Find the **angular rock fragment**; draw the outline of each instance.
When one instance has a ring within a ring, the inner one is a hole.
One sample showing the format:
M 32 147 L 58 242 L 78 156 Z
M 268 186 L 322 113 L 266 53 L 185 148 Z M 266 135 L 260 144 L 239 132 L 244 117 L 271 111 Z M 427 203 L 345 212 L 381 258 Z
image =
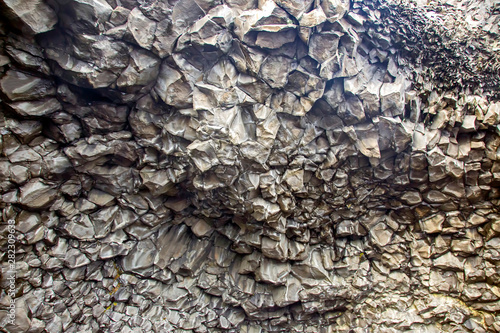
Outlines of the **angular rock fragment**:
M 433 265 L 440 268 L 445 269 L 450 269 L 455 270 L 462 271 L 464 267 L 464 259 L 456 256 L 451 253 L 452 252 L 447 252 L 447 253 L 433 260 Z
M 367 234 L 366 230 L 359 222 L 350 220 L 344 220 L 337 225 L 336 230 L 336 235 L 339 237 L 360 236 L 364 236 Z
M 133 272 L 138 270 L 147 268 L 153 265 L 154 261 L 157 251 L 155 246 L 152 241 L 148 240 L 143 240 L 145 241 L 138 242 L 135 248 L 131 252 L 131 254 L 123 258 L 121 262 L 121 265 L 124 271 L 129 272 Z
M 412 132 L 411 123 L 402 122 L 397 118 L 380 117 L 379 128 L 379 134 L 383 143 L 381 149 L 391 148 L 398 153 L 403 151 L 407 148 L 410 143 L 412 139 Z
M 219 160 L 216 155 L 213 140 L 208 141 L 196 141 L 191 144 L 186 148 L 190 151 L 190 155 L 197 168 L 203 173 L 219 163 Z
M 155 88 L 155 91 L 166 104 L 182 108 L 186 108 L 190 106 L 192 102 L 192 88 L 185 80 L 182 74 L 168 65 L 164 62 L 161 67 Z
M 121 88 L 146 86 L 153 83 L 158 75 L 160 63 L 158 59 L 151 54 L 141 50 L 135 50 L 130 53 L 130 64 L 121 74 L 117 81 L 117 85 Z
M 487 124 L 492 126 L 498 124 L 500 121 L 500 103 L 492 103 L 488 108 L 488 110 L 484 117 L 483 122 Z
M 212 233 L 214 230 L 212 226 L 208 223 L 202 219 L 199 219 L 192 227 L 192 232 L 198 237 L 209 237 Z
M 109 19 L 112 24 L 116 26 L 118 26 L 126 23 L 129 15 L 130 14 L 130 10 L 126 8 L 119 6 L 115 8 L 114 8 L 112 13 L 111 14 Z
M 90 260 L 82 253 L 78 250 L 74 248 L 67 251 L 64 260 L 64 262 L 66 266 L 72 269 L 84 266 L 89 264 Z
M 427 202 L 432 203 L 443 203 L 448 201 L 449 199 L 449 197 L 441 192 L 436 190 L 432 190 L 424 194 L 424 198 Z
M 304 175 L 304 171 L 299 169 L 295 169 L 297 170 L 287 170 L 283 176 L 283 180 L 289 185 L 291 190 L 295 192 L 301 191 L 302 190 L 304 185 L 303 181 Z
M 287 1 L 279 0 L 274 2 L 279 6 L 296 18 L 299 19 L 303 16 L 304 13 L 310 10 L 313 1 L 309 0 L 305 1 Z
M 169 229 L 168 227 L 164 228 L 159 231 L 158 242 L 158 252 L 154 258 L 154 262 L 158 267 L 163 268 L 167 267 L 172 261 L 181 257 L 185 252 L 189 244 L 190 238 L 189 234 L 187 232 L 187 227 L 184 225 L 180 226 L 175 226 Z
M 49 205 L 55 200 L 57 196 L 57 192 L 54 188 L 49 185 L 45 184 L 41 179 L 33 179 L 30 181 L 20 189 L 19 203 L 28 207 L 36 209 L 45 208 Z
M 260 75 L 264 81 L 268 84 L 273 88 L 281 88 L 285 86 L 287 82 L 288 73 L 291 68 L 292 60 L 289 58 L 281 56 L 276 57 L 272 56 L 265 59 L 260 69 Z
M 288 241 L 285 235 L 280 234 L 279 241 L 277 241 L 267 237 L 263 237 L 262 242 L 262 247 L 261 249 L 264 256 L 282 261 L 284 261 L 287 259 L 288 249 Z
M 404 88 L 402 83 L 384 83 L 380 89 L 381 111 L 385 116 L 396 116 L 402 114 L 404 109 Z
M 326 0 L 321 2 L 321 5 L 326 16 L 329 21 L 332 22 L 339 20 L 344 16 L 346 12 L 349 8 L 349 1 L 341 0 Z
M 151 49 L 152 44 L 154 39 L 154 35 L 156 28 L 156 23 L 145 16 L 138 8 L 134 8 L 130 13 L 128 17 L 127 24 L 127 29 L 132 35 L 136 43 L 140 46 L 146 49 Z
M 14 112 L 21 116 L 46 116 L 57 111 L 61 110 L 61 104 L 54 98 L 49 98 L 36 101 L 23 101 L 11 103 L 10 102 L 9 106 Z
M 303 284 L 313 286 L 313 284 L 321 284 L 324 280 L 328 280 L 329 276 L 327 272 L 324 268 L 322 259 L 319 251 L 311 251 L 306 259 L 302 261 L 295 263 L 292 267 L 292 271 L 293 275 L 299 279 Z
M 298 96 L 303 96 L 300 103 L 305 104 L 308 102 L 312 104 L 322 97 L 324 90 L 325 86 L 325 82 L 320 78 L 310 74 L 305 71 L 300 67 L 295 71 L 291 72 L 288 78 L 288 83 L 285 88 L 293 93 Z M 310 108 L 308 105 L 307 107 L 308 111 Z
M 17 221 L 16 229 L 21 232 L 23 233 L 27 233 L 28 232 L 37 226 L 42 222 L 41 217 L 38 213 L 30 213 L 26 211 L 23 211 L 18 215 L 16 223 Z
M 273 49 L 277 49 L 283 46 L 288 43 L 290 43 L 294 41 L 296 37 L 296 32 L 293 25 L 288 29 L 283 29 L 278 32 L 274 32 L 262 31 L 257 33 L 257 37 L 254 45 L 264 48 Z
M 14 152 L 8 156 L 10 163 L 27 162 L 34 162 L 40 160 L 40 155 L 38 154 L 33 150 L 25 146 L 22 146 Z
M 290 273 L 290 264 L 277 261 L 273 259 L 269 259 L 263 258 L 260 263 L 259 268 L 255 272 L 256 280 L 265 283 L 269 283 L 275 285 L 282 285 L 286 283 L 287 277 Z
M 6 74 L 0 81 L 0 87 L 2 91 L 7 97 L 10 100 L 14 102 L 18 101 L 35 100 L 50 96 L 55 94 L 55 89 L 51 81 L 29 75 L 19 71 L 10 70 Z
M 374 126 L 371 124 L 367 124 L 365 125 L 358 125 L 355 127 L 356 139 L 355 141 L 358 148 L 361 152 L 364 155 L 371 158 L 381 158 L 380 151 L 378 144 L 379 138 L 378 133 L 374 130 Z
M 279 205 L 271 203 L 261 198 L 257 198 L 252 201 L 253 213 L 254 218 L 260 221 L 264 221 L 269 220 L 276 219 L 277 215 L 280 211 Z
M 76 215 L 68 221 L 65 224 L 63 228 L 71 237 L 74 237 L 80 240 L 92 241 L 95 234 L 94 226 L 87 215 Z
M 12 15 L 13 15 L 23 23 L 25 28 L 25 32 L 32 34 L 36 34 L 45 32 L 51 30 L 57 22 L 57 15 L 50 6 L 42 1 L 36 0 L 22 1 L 10 0 L 6 0 L 2 2 L 8 9 Z
M 420 193 L 418 192 L 407 192 L 403 194 L 401 198 L 404 202 L 410 205 L 413 205 L 418 204 L 422 202 L 422 197 Z
M 172 11 L 172 20 L 178 24 L 185 27 L 190 25 L 203 16 L 203 9 L 198 5 L 197 1 L 189 0 L 182 0 L 177 2 L 174 7 Z
M 300 26 L 307 27 L 313 27 L 321 24 L 326 21 L 327 18 L 321 7 L 318 7 L 313 10 L 301 16 L 299 22 Z
M 443 223 L 445 219 L 444 215 L 442 214 L 439 214 L 432 216 L 424 220 L 420 221 L 420 225 L 423 231 L 427 233 L 436 233 L 441 231 L 443 227 Z
M 28 121 L 18 122 L 13 119 L 10 119 L 10 122 L 7 122 L 7 126 L 17 137 L 24 145 L 28 143 L 42 132 L 43 127 L 41 122 L 33 120 L 34 121 Z
M 107 206 L 114 200 L 113 196 L 105 192 L 96 189 L 92 189 L 88 194 L 88 200 L 93 203 L 99 206 Z
M 105 29 L 103 26 L 109 19 L 113 9 L 105 0 L 95 0 L 91 1 L 83 0 L 73 0 L 68 3 L 65 3 L 65 13 L 71 13 L 68 15 L 60 15 L 64 25 L 68 29 L 72 30 L 76 33 L 88 32 L 92 33 L 101 32 Z
M 229 54 L 231 60 L 232 60 L 239 71 L 244 74 L 257 74 L 259 71 L 263 61 L 266 57 L 266 54 L 257 49 L 248 47 L 248 46 L 238 43 L 234 40 L 234 46 Z
M 315 60 L 319 63 L 322 63 L 326 61 L 336 53 L 338 48 L 339 42 L 341 36 L 335 33 L 328 34 L 316 34 L 311 37 L 309 44 L 309 56 Z
M 360 99 L 355 96 L 353 96 L 346 99 L 345 102 L 340 104 L 337 111 L 338 116 L 343 120 L 345 124 L 349 125 L 356 124 L 362 122 L 365 118 L 365 114 L 363 106 Z
M 143 183 L 151 192 L 154 195 L 160 195 L 165 193 L 169 191 L 174 185 L 174 184 L 171 178 L 173 176 L 166 170 L 158 170 L 147 168 L 145 168 L 140 171 L 140 175 Z
M 372 241 L 377 245 L 381 247 L 383 247 L 390 243 L 393 234 L 391 230 L 383 223 L 378 223 L 378 224 L 371 228 L 370 231 Z

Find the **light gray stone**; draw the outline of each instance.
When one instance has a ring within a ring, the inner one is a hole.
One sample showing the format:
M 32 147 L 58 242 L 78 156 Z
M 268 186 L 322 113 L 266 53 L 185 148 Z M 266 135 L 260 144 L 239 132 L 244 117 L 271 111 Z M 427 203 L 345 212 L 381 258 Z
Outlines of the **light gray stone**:
M 156 23 L 145 16 L 138 8 L 134 8 L 130 13 L 128 17 L 127 24 L 127 28 L 133 37 L 136 43 L 141 47 L 147 49 L 151 49 L 154 39 L 154 35 L 156 28 Z
M 430 234 L 432 233 L 436 233 L 441 231 L 443 227 L 443 223 L 445 219 L 444 215 L 442 214 L 437 214 L 433 216 L 432 216 L 420 221 L 420 226 L 423 231 Z
M 292 61 L 290 58 L 282 56 L 270 56 L 264 60 L 260 69 L 260 75 L 267 84 L 273 88 L 281 88 L 285 86 L 287 82 L 288 73 L 291 69 Z
M 45 208 L 51 204 L 55 200 L 57 196 L 57 191 L 53 188 L 45 183 L 40 179 L 32 179 L 32 180 L 22 187 L 21 186 L 20 192 L 19 203 L 28 207 L 36 209 Z
M 160 71 L 155 88 L 155 91 L 166 104 L 182 108 L 186 108 L 190 106 L 192 102 L 192 89 L 181 73 L 171 67 L 165 62 L 161 66 Z
M 321 5 L 325 14 L 326 14 L 327 18 L 330 22 L 333 22 L 341 19 L 349 8 L 349 1 L 341 0 L 326 0 L 321 2 Z
M 0 88 L 10 101 L 35 100 L 54 95 L 55 93 L 55 88 L 50 81 L 34 76 L 28 75 L 19 71 L 10 70 L 5 74 L 0 81 Z
M 24 1 L 8 0 L 4 0 L 3 3 L 13 15 L 21 21 L 26 26 L 25 32 L 35 34 L 46 32 L 52 30 L 57 21 L 57 16 L 53 9 L 47 4 L 41 1 L 35 0 Z
M 9 106 L 14 112 L 21 116 L 45 116 L 55 112 L 61 110 L 61 104 L 54 98 L 47 98 L 42 100 L 34 101 L 23 101 L 11 103 L 10 102 Z
M 147 268 L 153 265 L 155 257 L 157 253 L 156 247 L 151 240 L 143 240 L 145 241 L 138 242 L 135 248 L 131 250 L 130 255 L 123 257 L 121 261 L 121 265 L 125 271 L 132 272 L 138 270 Z

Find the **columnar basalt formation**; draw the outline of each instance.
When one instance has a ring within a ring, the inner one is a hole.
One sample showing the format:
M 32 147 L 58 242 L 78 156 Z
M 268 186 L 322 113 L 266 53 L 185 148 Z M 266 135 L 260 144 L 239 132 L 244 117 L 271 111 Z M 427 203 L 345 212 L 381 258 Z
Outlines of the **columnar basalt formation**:
M 358 0 L 1 0 L 0 55 L 0 187 L 2 270 L 0 302 L 0 327 L 16 332 L 500 332 L 500 158 L 499 45 L 500 3 L 492 0 L 447 2 Z M 9 323 L 7 240 L 9 219 L 16 224 L 16 321 Z

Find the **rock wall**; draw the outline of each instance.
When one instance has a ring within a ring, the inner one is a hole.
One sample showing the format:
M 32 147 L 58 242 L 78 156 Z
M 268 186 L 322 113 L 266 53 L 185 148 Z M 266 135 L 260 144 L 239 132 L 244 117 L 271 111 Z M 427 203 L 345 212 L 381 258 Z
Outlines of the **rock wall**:
M 106 0 L 2 0 L 0 36 L 0 206 L 2 210 L 0 326 L 13 332 L 500 332 L 500 216 L 498 209 L 500 194 L 499 1 L 441 2 L 357 0 Z M 8 221 L 15 221 L 17 239 L 15 297 L 9 293 Z M 11 299 L 16 302 L 16 323 L 8 322 Z

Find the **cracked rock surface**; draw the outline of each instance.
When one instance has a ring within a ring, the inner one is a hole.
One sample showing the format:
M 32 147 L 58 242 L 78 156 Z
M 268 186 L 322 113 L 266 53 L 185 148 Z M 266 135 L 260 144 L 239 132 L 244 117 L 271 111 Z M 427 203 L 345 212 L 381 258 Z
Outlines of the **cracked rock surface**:
M 500 2 L 491 0 L 434 2 L 375 0 L 0 0 L 0 161 L 1 257 L 0 326 L 8 332 L 412 332 L 500 332 L 500 123 L 499 52 Z M 8 293 L 7 220 L 16 221 L 16 287 L 14 300 Z M 11 300 L 16 304 L 16 323 L 7 320 Z

